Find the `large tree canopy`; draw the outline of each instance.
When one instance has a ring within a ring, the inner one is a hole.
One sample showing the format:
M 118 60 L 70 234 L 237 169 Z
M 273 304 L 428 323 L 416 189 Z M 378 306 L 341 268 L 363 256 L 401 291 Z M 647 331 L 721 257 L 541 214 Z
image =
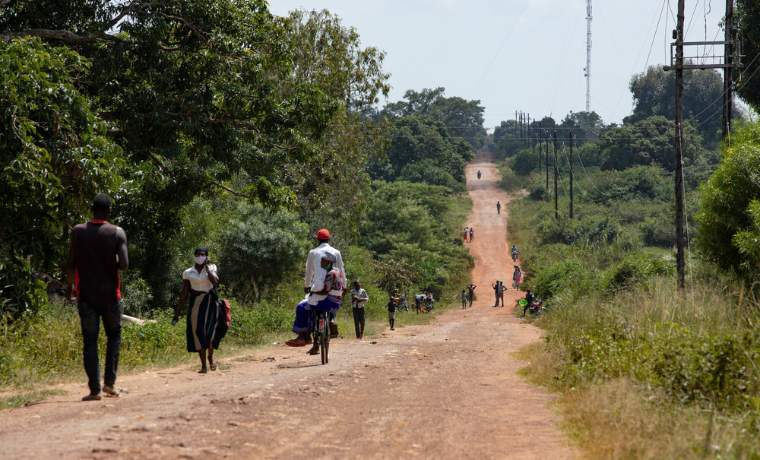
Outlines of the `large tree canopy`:
M 719 141 L 721 136 L 721 115 L 723 84 L 721 75 L 716 70 L 685 70 L 684 75 L 684 118 L 696 127 L 701 136 L 708 142 Z M 675 119 L 675 72 L 666 72 L 661 65 L 648 67 L 647 71 L 633 76 L 630 83 L 630 87 L 634 100 L 635 107 L 632 115 L 624 119 L 624 123 L 634 123 L 655 115 L 663 116 L 671 120 Z M 734 113 L 738 118 L 741 112 L 737 108 Z
M 452 137 L 460 137 L 466 140 L 474 148 L 479 148 L 483 146 L 486 137 L 486 133 L 483 127 L 484 120 L 483 116 L 484 108 L 477 99 L 468 101 L 459 97 L 444 97 L 445 88 L 439 87 L 435 89 L 424 89 L 420 92 L 412 90 L 407 90 L 404 96 L 404 100 L 388 104 L 381 113 L 387 117 L 394 118 L 409 116 L 415 116 L 421 119 L 443 122 Z
M 739 71 L 734 71 L 733 76 L 737 86 L 738 94 L 751 106 L 756 110 L 760 109 L 760 80 L 753 78 L 760 68 L 760 31 L 760 4 L 755 0 L 736 0 L 736 13 L 735 20 L 742 46 L 742 52 L 745 56 L 742 60 L 745 67 Z

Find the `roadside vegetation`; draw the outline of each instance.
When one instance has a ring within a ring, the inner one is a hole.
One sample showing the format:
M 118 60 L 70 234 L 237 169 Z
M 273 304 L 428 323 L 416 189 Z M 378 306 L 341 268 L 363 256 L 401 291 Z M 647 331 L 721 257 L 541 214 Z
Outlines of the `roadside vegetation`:
M 327 11 L 294 10 L 286 18 L 271 15 L 265 2 L 225 0 L 210 5 L 193 1 L 171 4 L 102 2 L 12 2 L 0 8 L 0 76 L 6 90 L 0 101 L 0 115 L 0 318 L 0 392 L 25 393 L 48 384 L 82 379 L 80 331 L 76 305 L 64 301 L 64 266 L 71 227 L 88 219 L 93 195 L 105 191 L 114 198 L 112 221 L 124 228 L 128 236 L 131 267 L 122 276 L 123 312 L 148 321 L 142 326 L 124 325 L 119 373 L 194 362 L 198 358 L 186 352 L 184 315 L 174 328 L 169 323 L 182 286 L 181 272 L 191 266 L 195 247 L 208 246 L 212 263 L 219 264 L 222 297 L 232 300 L 232 326 L 221 346 L 221 358 L 290 337 L 295 305 L 303 298 L 303 265 L 319 228 L 329 228 L 332 244 L 342 252 L 349 280 L 360 279 L 371 300 L 366 304 L 369 335 L 384 329 L 388 296 L 430 290 L 443 310 L 456 287 L 468 280 L 472 260 L 458 237 L 472 204 L 465 196 L 464 168 L 486 141 L 480 102 L 445 96 L 445 88 L 409 90 L 402 101 L 378 105 L 389 89 L 383 50 L 362 45 L 358 32 Z M 342 336 L 353 338 L 351 306 L 346 301 L 337 318 Z M 50 40 L 37 31 L 66 29 L 93 38 L 84 43 L 63 32 Z M 14 395 L 10 406 L 24 398 Z
M 598 142 L 579 141 L 574 147 L 574 219 L 569 219 L 569 144 L 559 133 L 559 218 L 555 218 L 552 169 L 547 189 L 545 169 L 538 173 L 538 156 L 530 145 L 502 142 L 502 185 L 507 189 L 527 189 L 528 196 L 510 203 L 508 239 L 519 247 L 525 280 L 524 287 L 545 300 L 546 311 L 538 318 L 528 319 L 547 331 L 543 341 L 520 351 L 520 356 L 532 364 L 523 372 L 529 379 L 561 394 L 560 403 L 568 431 L 590 458 L 608 459 L 623 458 L 757 458 L 760 451 L 760 334 L 757 320 L 760 307 L 758 243 L 757 201 L 760 197 L 759 123 L 738 121 L 731 145 L 711 145 L 693 128 L 686 127 L 686 137 L 690 139 L 685 159 L 686 215 L 688 227 L 687 275 L 685 292 L 676 290 L 672 142 L 668 136 L 673 123 L 659 115 L 613 127 L 597 127 Z M 552 168 L 554 149 L 549 147 Z

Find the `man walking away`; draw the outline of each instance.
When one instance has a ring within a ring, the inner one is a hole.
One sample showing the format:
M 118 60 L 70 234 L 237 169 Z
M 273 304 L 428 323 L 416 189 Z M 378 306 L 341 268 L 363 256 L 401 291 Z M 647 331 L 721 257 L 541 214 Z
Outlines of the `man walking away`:
M 499 201 L 497 201 L 497 206 L 496 204 L 497 210 L 497 214 L 501 214 L 500 213 L 501 206 Z
M 368 296 L 365 290 L 361 288 L 360 280 L 355 280 L 353 283 L 354 289 L 351 290 L 352 308 L 357 339 L 364 339 L 365 317 L 365 313 L 364 306 L 365 302 L 369 300 Z
M 393 331 L 395 323 L 395 315 L 397 304 L 394 297 L 390 296 L 389 301 L 386 305 L 386 307 L 388 310 L 388 315 L 390 326 L 390 330 Z
M 474 298 L 474 291 L 477 286 L 473 284 L 469 284 L 468 286 L 467 284 L 468 294 L 469 306 L 472 307 L 472 305 Z
M 101 193 L 94 198 L 92 206 L 93 219 L 86 223 L 75 226 L 72 232 L 67 267 L 67 299 L 72 300 L 72 284 L 76 293 L 82 333 L 84 365 L 88 378 L 90 394 L 84 397 L 83 401 L 101 401 L 100 369 L 98 355 L 98 339 L 101 317 L 107 339 L 103 392 L 110 396 L 118 396 L 114 386 L 116 380 L 121 340 L 121 317 L 122 313 L 119 271 L 128 269 L 128 255 L 126 235 L 123 229 L 107 222 L 111 212 L 112 202 L 109 196 Z

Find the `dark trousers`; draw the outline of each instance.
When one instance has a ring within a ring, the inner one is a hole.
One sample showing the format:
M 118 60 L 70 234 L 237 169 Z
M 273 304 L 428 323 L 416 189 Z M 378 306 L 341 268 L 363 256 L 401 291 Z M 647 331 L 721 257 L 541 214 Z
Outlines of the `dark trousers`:
M 501 300 L 501 305 L 503 308 L 504 304 L 504 296 L 502 292 L 501 294 L 497 294 L 496 299 L 496 306 L 500 305 L 499 304 L 499 300 Z
M 100 370 L 98 354 L 98 338 L 100 327 L 100 318 L 102 317 L 103 325 L 107 338 L 104 381 L 106 385 L 114 385 L 116 380 L 121 340 L 121 321 L 122 309 L 121 302 L 107 305 L 100 305 L 92 304 L 81 298 L 78 302 L 78 308 L 83 338 L 83 349 L 84 367 L 88 377 L 88 383 L 91 394 L 100 394 L 101 390 L 100 379 Z
M 365 324 L 365 308 L 353 308 L 353 315 L 355 327 L 356 335 L 358 339 L 361 334 Z

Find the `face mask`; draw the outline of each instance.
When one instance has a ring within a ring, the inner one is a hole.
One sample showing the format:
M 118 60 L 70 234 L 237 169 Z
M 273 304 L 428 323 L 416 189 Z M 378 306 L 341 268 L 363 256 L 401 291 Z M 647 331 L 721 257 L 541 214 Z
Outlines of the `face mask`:
M 328 272 L 332 270 L 332 264 L 328 265 L 323 269 Z
M 206 260 L 206 256 L 195 256 L 195 260 L 196 264 L 200 265 L 204 264 Z

